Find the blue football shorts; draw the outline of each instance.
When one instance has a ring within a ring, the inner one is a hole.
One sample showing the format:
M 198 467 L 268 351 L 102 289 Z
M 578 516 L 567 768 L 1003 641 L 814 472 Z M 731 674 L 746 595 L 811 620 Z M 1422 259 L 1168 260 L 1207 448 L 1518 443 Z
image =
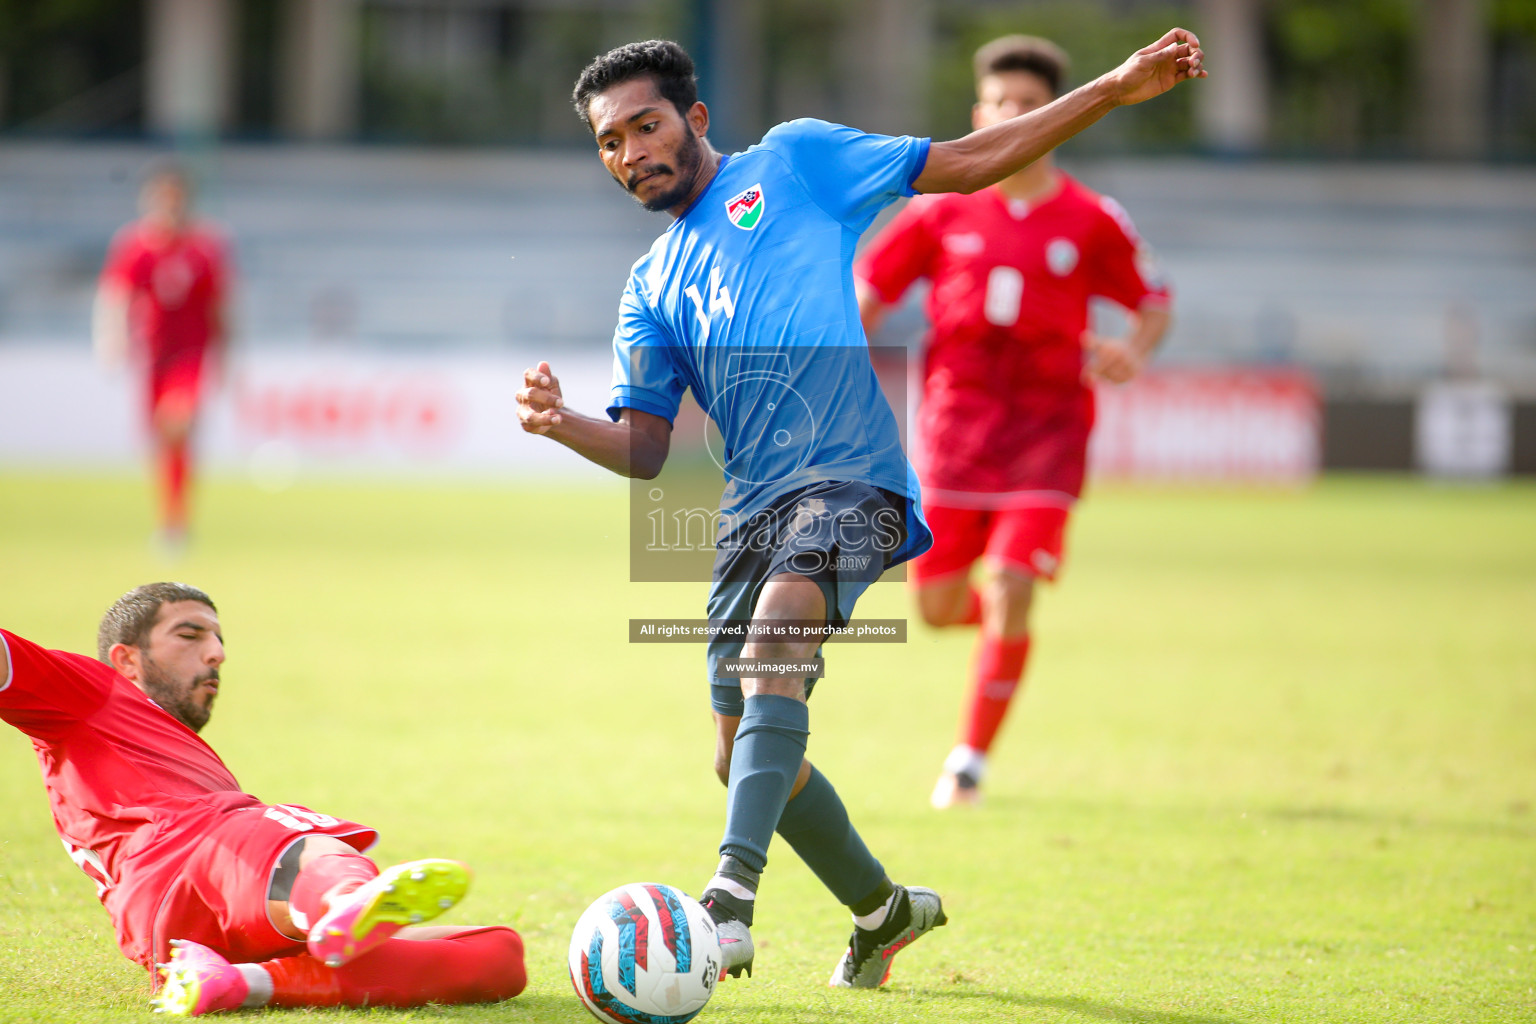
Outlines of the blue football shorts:
M 882 573 L 906 541 L 906 497 L 862 482 L 824 481 L 791 491 L 751 518 L 718 543 L 707 607 L 711 624 L 749 622 L 764 583 L 776 576 L 792 572 L 816 581 L 825 595 L 828 624 L 841 627 L 850 621 L 857 599 Z M 740 680 L 717 675 L 720 660 L 740 657 L 745 641 L 739 637 L 717 637 L 708 644 L 707 657 L 713 709 L 723 715 L 740 717 L 744 709 Z M 807 696 L 814 687 L 815 678 L 805 679 Z

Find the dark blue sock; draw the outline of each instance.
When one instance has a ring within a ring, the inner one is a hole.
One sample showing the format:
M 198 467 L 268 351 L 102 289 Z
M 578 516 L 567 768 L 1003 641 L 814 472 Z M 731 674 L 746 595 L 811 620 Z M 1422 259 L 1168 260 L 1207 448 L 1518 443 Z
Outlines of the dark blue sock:
M 852 825 L 843 803 L 831 783 L 813 765 L 807 784 L 786 806 L 776 830 L 842 904 L 852 907 L 882 889 L 887 878 L 883 867 L 872 855 Z
M 808 705 L 792 698 L 774 695 L 748 696 L 734 741 L 729 777 L 727 821 L 719 853 L 736 857 L 753 870 L 760 871 L 766 866 L 768 844 L 785 807 L 805 753 L 808 730 Z

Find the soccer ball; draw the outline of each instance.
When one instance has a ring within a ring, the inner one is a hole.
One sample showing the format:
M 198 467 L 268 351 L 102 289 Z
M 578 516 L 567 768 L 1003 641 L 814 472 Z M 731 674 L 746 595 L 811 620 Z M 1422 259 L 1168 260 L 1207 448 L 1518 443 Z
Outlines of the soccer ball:
M 596 900 L 577 921 L 569 948 L 568 963 L 572 983 L 583 1004 L 599 1019 L 614 1024 L 683 1024 L 695 1017 L 710 999 L 721 972 L 721 953 L 714 922 L 698 902 L 675 887 L 651 883 L 634 883 L 618 887 Z

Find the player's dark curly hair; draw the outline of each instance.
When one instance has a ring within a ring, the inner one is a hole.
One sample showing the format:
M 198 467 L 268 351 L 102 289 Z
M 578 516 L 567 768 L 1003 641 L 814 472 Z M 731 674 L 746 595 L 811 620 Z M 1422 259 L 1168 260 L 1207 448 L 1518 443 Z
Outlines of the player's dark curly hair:
M 978 83 L 988 75 L 1020 71 L 1034 74 L 1047 83 L 1053 95 L 1059 96 L 1070 68 L 1070 59 L 1060 47 L 1046 39 L 1024 35 L 1009 35 L 988 42 L 977 50 L 973 60 L 975 78 Z
M 667 100 L 685 117 L 698 98 L 694 63 L 684 49 L 674 41 L 654 39 L 620 46 L 594 59 L 581 73 L 574 88 L 572 98 L 577 113 L 590 130 L 589 104 L 593 98 L 612 87 L 638 78 L 647 77 L 653 80 L 660 95 Z
M 98 630 L 98 659 L 109 664 L 108 652 L 113 645 L 120 643 L 137 647 L 145 645 L 163 604 L 190 601 L 203 603 L 216 612 L 216 607 L 210 597 L 198 588 L 180 582 L 159 582 L 142 585 L 122 595 L 104 614 Z

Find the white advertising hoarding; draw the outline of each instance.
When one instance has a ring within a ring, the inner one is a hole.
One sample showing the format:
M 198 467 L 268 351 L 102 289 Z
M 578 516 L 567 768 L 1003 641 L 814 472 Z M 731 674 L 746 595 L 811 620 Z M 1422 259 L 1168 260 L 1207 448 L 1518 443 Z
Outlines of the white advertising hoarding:
M 1297 484 L 1311 480 L 1319 470 L 1321 455 L 1321 419 L 1318 389 L 1306 373 L 1286 368 L 1181 369 L 1153 370 L 1125 386 L 1102 386 L 1097 389 L 1097 420 L 1090 448 L 1090 471 L 1100 477 L 1166 481 Z
M 214 470 L 250 472 L 258 482 L 277 485 L 301 476 L 348 474 L 506 477 L 604 475 L 569 450 L 519 430 L 514 396 L 535 356 L 518 354 L 392 354 L 353 350 L 329 352 L 269 350 L 239 354 L 209 397 L 198 435 L 199 461 Z M 1155 371 L 1125 387 L 1101 387 L 1090 465 L 1099 476 L 1136 479 L 1281 483 L 1305 482 L 1317 472 L 1320 452 L 1318 397 L 1310 378 L 1290 370 L 1172 370 Z M 135 463 L 143 457 L 143 385 L 129 372 L 106 373 L 83 351 L 50 345 L 0 347 L 0 465 L 84 469 Z M 607 397 L 612 357 L 592 352 L 566 357 L 551 358 L 571 407 L 600 416 Z
M 602 474 L 561 446 L 520 431 L 514 399 L 527 361 L 511 354 L 394 355 L 370 352 L 266 352 L 240 353 L 208 396 L 197 440 L 200 463 L 220 471 L 250 471 L 261 481 L 337 473 L 492 476 Z M 144 402 L 141 378 L 125 370 L 112 374 L 98 367 L 86 352 L 47 346 L 0 347 L 0 465 L 95 468 L 134 462 L 141 457 L 144 438 Z M 611 360 L 589 354 L 556 362 L 563 387 L 573 405 L 599 415 L 607 394 Z
M 1495 383 L 1483 381 L 1444 381 L 1430 385 L 1421 392 L 1415 409 L 1415 447 L 1417 463 L 1424 472 L 1432 476 L 1468 479 L 1489 479 L 1508 473 L 1513 449 L 1513 402 Z

